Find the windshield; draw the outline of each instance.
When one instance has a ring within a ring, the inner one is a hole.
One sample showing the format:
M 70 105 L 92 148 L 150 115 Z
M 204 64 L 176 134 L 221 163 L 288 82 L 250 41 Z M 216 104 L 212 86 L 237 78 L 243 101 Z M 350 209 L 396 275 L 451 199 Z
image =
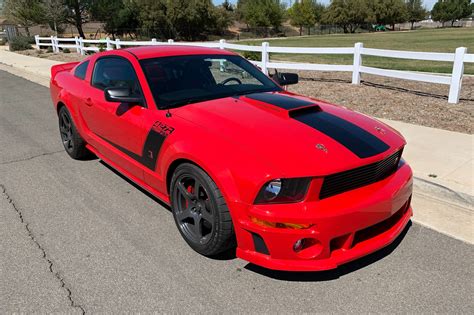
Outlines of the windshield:
M 202 101 L 257 92 L 278 91 L 282 89 L 257 68 L 245 59 L 239 56 L 231 55 L 188 55 L 186 56 L 175 56 L 141 60 L 141 64 L 156 103 L 160 109 L 169 108 Z

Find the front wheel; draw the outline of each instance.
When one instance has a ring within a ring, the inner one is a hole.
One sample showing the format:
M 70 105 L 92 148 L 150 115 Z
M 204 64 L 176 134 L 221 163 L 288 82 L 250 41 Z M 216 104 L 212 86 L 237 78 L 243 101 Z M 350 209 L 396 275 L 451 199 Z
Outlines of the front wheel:
M 213 256 L 227 250 L 235 245 L 235 239 L 233 226 L 229 210 L 221 193 L 211 178 L 200 168 L 192 164 L 186 163 L 178 166 L 173 175 L 171 186 L 171 202 L 173 215 L 177 226 L 181 234 L 186 241 L 194 250 L 203 255 L 209 256 Z

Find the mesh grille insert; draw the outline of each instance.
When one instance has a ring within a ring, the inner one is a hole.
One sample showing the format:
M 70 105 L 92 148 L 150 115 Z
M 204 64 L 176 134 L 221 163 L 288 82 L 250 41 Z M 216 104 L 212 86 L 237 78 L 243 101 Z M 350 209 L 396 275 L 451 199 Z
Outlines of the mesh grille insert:
M 385 159 L 378 162 L 367 165 L 354 169 L 326 176 L 324 179 L 319 198 L 322 199 L 326 198 L 351 190 L 358 188 L 383 180 L 395 172 L 398 166 L 402 154 L 402 150 L 400 150 Z

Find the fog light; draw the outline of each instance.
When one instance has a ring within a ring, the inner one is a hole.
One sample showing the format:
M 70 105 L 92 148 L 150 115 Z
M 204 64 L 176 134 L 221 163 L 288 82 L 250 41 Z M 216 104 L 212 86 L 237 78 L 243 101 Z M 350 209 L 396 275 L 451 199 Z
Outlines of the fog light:
M 293 247 L 294 251 L 297 252 L 301 251 L 303 249 L 304 245 L 304 243 L 305 239 L 301 239 L 297 241 L 296 241 Z

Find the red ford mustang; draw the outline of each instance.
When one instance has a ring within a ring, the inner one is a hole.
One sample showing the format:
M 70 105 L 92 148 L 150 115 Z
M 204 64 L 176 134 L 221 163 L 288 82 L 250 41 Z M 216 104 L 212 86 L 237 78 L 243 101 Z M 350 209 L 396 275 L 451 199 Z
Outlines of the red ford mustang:
M 51 96 L 58 114 L 60 134 L 66 151 L 73 159 L 81 159 L 92 153 L 171 206 L 176 225 L 186 242 L 197 252 L 211 257 L 237 245 L 237 256 L 258 265 L 277 270 L 328 270 L 375 251 L 391 243 L 403 230 L 411 216 L 412 171 L 401 157 L 405 141 L 399 133 L 381 122 L 339 106 L 284 91 L 281 86 L 298 82 L 296 74 L 282 74 L 269 78 L 241 56 L 223 50 L 181 46 L 161 46 L 124 49 L 95 54 L 81 62 L 60 65 L 52 67 Z

